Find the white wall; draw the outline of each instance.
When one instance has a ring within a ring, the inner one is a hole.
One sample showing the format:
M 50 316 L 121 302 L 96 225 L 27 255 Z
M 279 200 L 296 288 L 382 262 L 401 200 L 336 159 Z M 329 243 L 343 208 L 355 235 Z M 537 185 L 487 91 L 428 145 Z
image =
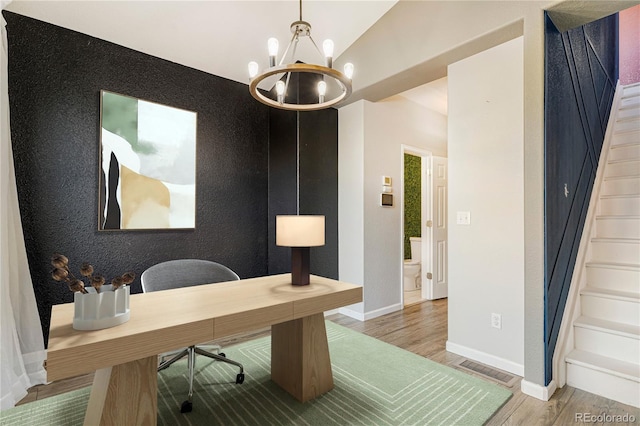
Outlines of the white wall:
M 364 177 L 364 106 L 362 101 L 350 105 L 339 110 L 338 157 L 338 180 L 339 184 L 338 201 L 338 227 L 339 279 L 350 283 L 364 285 L 364 206 L 363 195 Z M 342 310 L 344 312 L 362 319 L 363 302 Z
M 544 170 L 544 10 L 560 0 L 522 1 L 400 1 L 340 56 L 334 63 L 338 69 L 347 61 L 353 62 L 357 69 L 352 100 L 366 99 L 374 101 L 445 76 L 447 65 L 524 34 L 524 109 L 525 123 L 524 136 L 525 180 L 525 340 L 526 344 L 525 381 L 532 386 L 524 390 L 530 395 L 535 386 L 539 396 L 545 393 L 544 360 Z M 589 1 L 595 10 L 600 9 L 612 1 Z
M 400 190 L 402 150 L 403 144 L 430 151 L 439 156 L 446 156 L 447 121 L 445 116 L 398 97 L 376 103 L 361 101 L 339 109 L 339 269 L 340 279 L 364 284 L 364 310 L 353 309 L 362 315 L 353 315 L 361 319 L 367 319 L 401 309 L 402 253 Z M 383 176 L 391 176 L 394 198 L 394 207 L 381 207 L 379 201 Z M 363 254 L 361 265 L 358 250 Z M 361 237 L 364 243 L 360 247 Z
M 447 349 L 519 375 L 524 375 L 524 191 L 523 38 L 520 37 L 450 65 L 448 69 L 449 93 L 449 252 L 449 321 Z M 457 211 L 470 211 L 471 225 L 456 225 Z M 491 313 L 502 314 L 502 329 L 491 328 Z

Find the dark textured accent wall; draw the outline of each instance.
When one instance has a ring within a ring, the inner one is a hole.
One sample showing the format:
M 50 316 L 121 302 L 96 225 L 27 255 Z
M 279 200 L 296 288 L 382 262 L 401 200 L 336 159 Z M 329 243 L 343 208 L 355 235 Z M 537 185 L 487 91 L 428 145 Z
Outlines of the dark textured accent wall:
M 581 237 L 618 76 L 618 18 L 616 14 L 563 33 L 559 32 L 550 19 L 546 16 L 545 46 L 545 287 L 545 385 L 551 381 L 552 361 Z
M 338 257 L 337 160 L 337 109 L 328 109 L 323 111 L 299 112 L 272 110 L 270 114 L 271 127 L 269 152 L 270 160 L 269 187 L 269 274 L 275 274 L 290 271 L 290 248 L 275 246 L 275 216 L 282 214 L 296 214 L 298 202 L 297 134 L 299 121 L 300 136 L 299 149 L 299 213 L 325 215 L 325 246 L 311 248 L 311 273 L 330 278 L 338 279 Z
M 270 161 L 269 184 L 269 274 L 276 274 L 291 270 L 290 248 L 275 246 L 275 216 L 285 214 L 312 214 L 325 216 L 325 246 L 311 248 L 311 273 L 334 279 L 338 279 L 338 190 L 338 172 L 337 168 L 338 148 L 338 111 L 332 108 L 326 110 L 298 112 L 270 109 L 270 136 L 269 155 Z M 308 104 L 317 102 L 316 87 L 319 76 L 312 74 L 303 74 L 302 78 L 292 77 L 287 90 L 287 101 Z
M 422 211 L 421 202 L 421 167 L 422 158 L 411 154 L 404 154 L 404 236 L 404 259 L 411 259 L 412 257 L 410 242 L 410 237 L 421 237 L 421 215 Z
M 289 122 L 270 119 L 271 109 L 254 100 L 245 85 L 154 57 L 79 33 L 3 10 L 9 37 L 9 88 L 12 137 L 20 206 L 29 263 L 46 342 L 52 304 L 72 302 L 72 292 L 50 278 L 49 258 L 54 251 L 68 256 L 75 271 L 84 260 L 93 263 L 95 269 L 110 278 L 131 269 L 139 275 L 131 288 L 134 293 L 140 292 L 139 276 L 146 268 L 161 261 L 178 258 L 198 258 L 214 260 L 229 266 L 244 278 L 269 274 L 269 255 L 275 238 L 269 232 L 273 217 L 270 212 L 283 212 L 273 194 L 281 194 L 285 202 L 296 194 L 291 188 L 290 170 L 296 167 L 295 158 L 286 150 L 287 136 L 295 127 Z M 100 93 L 102 89 L 196 112 L 198 116 L 197 141 L 196 226 L 194 230 L 168 231 L 98 231 L 98 201 Z M 337 111 L 301 115 L 302 153 L 300 160 L 315 163 L 303 168 L 301 191 L 310 191 L 301 203 L 305 212 L 327 213 L 327 245 L 313 255 L 314 273 L 337 277 Z

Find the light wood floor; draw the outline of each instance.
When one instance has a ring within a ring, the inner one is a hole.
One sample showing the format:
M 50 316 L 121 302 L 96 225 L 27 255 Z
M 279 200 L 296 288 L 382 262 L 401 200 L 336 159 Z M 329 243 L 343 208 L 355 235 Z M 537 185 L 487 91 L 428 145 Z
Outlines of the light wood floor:
M 363 322 L 338 314 L 326 318 L 336 323 L 379 339 L 453 368 L 460 368 L 456 365 L 464 358 L 445 351 L 447 336 L 447 299 L 435 301 L 427 301 L 409 306 L 403 310 Z M 548 403 L 523 394 L 520 390 L 520 378 L 511 387 L 507 387 L 514 395 L 488 422 L 487 425 L 570 425 L 583 423 L 576 420 L 576 416 L 583 412 L 595 416 L 604 414 L 613 415 L 628 415 L 636 417 L 632 424 L 640 423 L 640 409 L 625 405 L 567 386 L 556 391 Z M 24 403 L 74 390 L 92 384 L 92 374 L 31 388 L 28 396 L 19 403 Z M 269 334 L 269 329 L 264 329 L 248 334 L 240 335 L 218 341 L 223 347 Z M 492 381 L 480 375 L 475 375 L 485 380 Z M 592 424 L 604 424 L 600 422 Z

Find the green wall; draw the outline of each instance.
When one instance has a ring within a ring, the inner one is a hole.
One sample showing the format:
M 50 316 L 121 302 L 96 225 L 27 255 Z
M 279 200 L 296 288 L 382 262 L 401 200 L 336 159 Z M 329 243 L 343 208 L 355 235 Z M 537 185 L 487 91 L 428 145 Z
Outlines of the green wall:
M 421 236 L 421 157 L 405 154 L 404 157 L 404 248 L 404 259 L 410 259 L 410 237 Z

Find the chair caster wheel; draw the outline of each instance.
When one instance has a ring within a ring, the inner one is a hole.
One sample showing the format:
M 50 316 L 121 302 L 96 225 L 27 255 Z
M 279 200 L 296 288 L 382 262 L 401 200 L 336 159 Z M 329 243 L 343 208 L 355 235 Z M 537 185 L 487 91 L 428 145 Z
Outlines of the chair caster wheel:
M 192 402 L 187 400 L 188 401 L 184 401 L 181 406 L 181 413 L 185 413 L 193 411 L 192 410 Z
M 241 384 L 245 381 L 244 380 L 245 377 L 243 373 L 239 373 L 236 378 L 236 384 Z
M 222 357 L 225 357 L 226 359 L 226 354 L 221 352 L 218 354 L 218 355 Z

